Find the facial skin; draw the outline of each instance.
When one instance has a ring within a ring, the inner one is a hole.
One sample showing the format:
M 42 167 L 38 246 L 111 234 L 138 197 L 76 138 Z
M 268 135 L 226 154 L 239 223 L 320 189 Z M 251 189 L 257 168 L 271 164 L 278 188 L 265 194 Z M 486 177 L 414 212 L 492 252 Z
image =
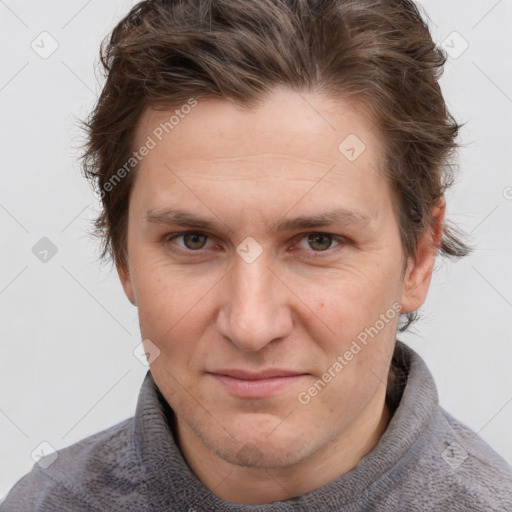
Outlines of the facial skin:
M 391 417 L 385 403 L 387 375 L 395 343 L 398 313 L 305 405 L 298 400 L 350 347 L 359 334 L 372 325 L 398 301 L 405 313 L 419 308 L 427 295 L 440 229 L 427 231 L 414 258 L 404 259 L 391 190 L 378 171 L 384 148 L 372 123 L 354 103 L 315 94 L 299 94 L 287 89 L 277 89 L 258 107 L 249 111 L 224 100 L 203 100 L 141 161 L 129 204 L 127 267 L 117 266 L 126 295 L 138 308 L 142 339 L 149 339 L 161 352 L 150 366 L 155 382 L 175 412 L 179 446 L 189 466 L 202 482 L 221 498 L 250 505 L 288 499 L 321 487 L 352 468 L 376 446 Z M 299 376 L 283 378 L 284 387 L 265 394 L 250 381 L 245 392 L 224 385 L 241 380 L 220 378 L 219 373 L 235 369 L 257 373 L 271 368 L 296 372 Z M 326 225 L 289 226 L 286 230 L 274 230 L 276 224 L 287 220 L 325 215 L 339 209 L 354 212 Z M 142 145 L 155 128 L 173 113 L 148 110 L 138 124 L 136 146 Z M 355 161 L 350 161 L 337 148 L 349 134 L 355 134 L 367 147 Z M 181 210 L 214 224 L 200 228 L 189 220 L 183 225 L 170 222 L 169 210 Z M 441 203 L 433 213 L 441 224 L 445 207 Z M 255 256 L 259 246 L 263 252 L 249 263 L 241 255 Z

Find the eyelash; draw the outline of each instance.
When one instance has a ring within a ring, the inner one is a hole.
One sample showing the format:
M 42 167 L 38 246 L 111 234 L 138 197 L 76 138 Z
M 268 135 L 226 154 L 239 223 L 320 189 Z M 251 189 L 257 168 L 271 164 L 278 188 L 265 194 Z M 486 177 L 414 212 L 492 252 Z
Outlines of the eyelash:
M 332 242 L 336 242 L 339 244 L 323 251 L 318 251 L 302 249 L 297 249 L 300 251 L 306 251 L 310 253 L 307 257 L 314 259 L 325 257 L 323 254 L 332 255 L 334 251 L 341 250 L 348 242 L 345 237 L 332 234 L 326 232 L 313 231 L 309 232 L 298 234 L 299 241 L 297 244 L 309 235 L 326 235 L 332 238 Z M 211 237 L 207 234 L 199 231 L 184 231 L 184 232 L 168 234 L 164 238 L 163 242 L 165 247 L 170 246 L 172 241 L 179 237 L 183 237 L 187 235 L 205 235 L 211 241 Z M 195 257 L 198 255 L 202 255 L 207 249 L 192 250 L 183 248 L 178 246 L 176 246 L 170 250 L 181 254 L 186 257 Z

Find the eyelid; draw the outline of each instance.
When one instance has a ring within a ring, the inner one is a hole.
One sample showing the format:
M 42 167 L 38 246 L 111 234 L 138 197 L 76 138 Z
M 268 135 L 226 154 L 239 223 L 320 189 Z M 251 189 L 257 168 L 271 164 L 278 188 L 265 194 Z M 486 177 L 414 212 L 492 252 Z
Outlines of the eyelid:
M 334 247 L 336 247 L 341 244 L 340 237 L 337 236 L 329 233 L 321 232 L 310 232 L 303 234 L 299 235 L 299 243 L 301 243 L 304 239 L 305 241 L 307 237 L 311 235 L 321 235 L 328 236 L 331 238 L 332 242 L 336 242 L 338 244 L 323 251 L 311 251 L 313 252 L 317 252 L 319 253 L 328 251 Z
M 177 238 L 186 236 L 187 235 L 202 235 L 207 237 L 206 245 L 211 241 L 213 244 L 212 236 L 206 233 L 200 231 L 194 230 L 189 230 L 176 233 L 171 233 L 164 236 L 163 241 L 164 245 L 169 244 Z M 204 247 L 200 249 L 196 250 L 188 249 L 177 244 L 175 244 L 179 251 L 183 253 L 191 255 L 195 253 L 196 254 L 200 254 L 209 247 Z
M 346 237 L 322 231 L 310 231 L 306 232 L 300 233 L 293 238 L 299 240 L 298 243 L 310 235 L 326 235 L 331 237 L 334 242 L 335 240 L 338 244 L 323 251 L 316 251 L 309 249 L 295 248 L 296 244 L 292 250 L 304 251 L 310 254 L 310 257 L 315 258 L 330 255 L 338 248 L 342 247 L 348 243 Z M 201 231 L 195 230 L 190 230 L 174 233 L 170 233 L 164 236 L 163 241 L 165 246 L 175 239 L 187 235 L 194 235 L 192 234 L 202 235 L 207 237 L 207 244 L 209 242 L 213 243 L 213 236 Z M 173 250 L 187 256 L 201 255 L 205 251 L 212 247 L 205 247 L 196 250 L 188 249 L 176 244 L 174 245 L 178 248 Z
M 316 235 L 326 235 L 331 237 L 333 241 L 336 241 L 338 245 L 329 248 L 323 251 L 316 251 L 309 249 L 295 248 L 296 243 L 292 251 L 303 251 L 307 253 L 307 257 L 312 259 L 325 257 L 326 258 L 333 255 L 336 252 L 343 249 L 349 242 L 349 241 L 346 237 L 323 231 L 309 231 L 297 235 L 296 238 L 299 238 L 299 242 L 301 241 L 309 235 L 315 234 Z

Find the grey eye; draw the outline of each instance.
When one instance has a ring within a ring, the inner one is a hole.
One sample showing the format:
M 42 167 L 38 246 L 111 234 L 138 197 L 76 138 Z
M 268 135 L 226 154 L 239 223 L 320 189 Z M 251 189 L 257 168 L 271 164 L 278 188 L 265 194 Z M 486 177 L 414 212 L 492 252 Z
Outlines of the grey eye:
M 205 235 L 198 233 L 191 233 L 182 235 L 184 245 L 187 249 L 194 250 L 202 249 L 206 244 L 208 237 Z
M 330 248 L 333 241 L 333 237 L 329 234 L 317 233 L 312 233 L 307 236 L 307 241 L 309 245 L 313 250 L 318 251 L 322 251 L 326 250 Z

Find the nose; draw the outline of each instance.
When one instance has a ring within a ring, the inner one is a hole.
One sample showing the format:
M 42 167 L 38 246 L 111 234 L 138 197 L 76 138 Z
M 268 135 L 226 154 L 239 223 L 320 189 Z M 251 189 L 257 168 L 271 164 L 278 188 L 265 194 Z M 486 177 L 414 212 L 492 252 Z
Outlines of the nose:
M 259 351 L 273 341 L 286 337 L 292 330 L 293 320 L 288 301 L 288 290 L 268 267 L 268 260 L 262 255 L 254 262 L 248 263 L 236 255 L 234 266 L 227 276 L 224 285 L 223 303 L 218 312 L 217 325 L 220 334 L 229 340 L 243 351 Z

